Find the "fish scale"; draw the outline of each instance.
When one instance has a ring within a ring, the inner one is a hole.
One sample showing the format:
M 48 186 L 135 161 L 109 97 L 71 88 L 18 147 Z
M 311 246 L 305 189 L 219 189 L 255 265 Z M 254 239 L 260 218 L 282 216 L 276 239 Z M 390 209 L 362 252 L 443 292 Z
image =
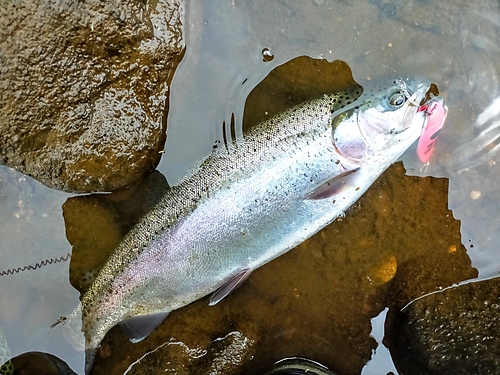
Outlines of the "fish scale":
M 387 167 L 395 161 L 419 136 L 426 116 L 415 104 L 424 98 L 430 84 L 425 80 L 389 81 L 377 86 L 360 88 L 323 96 L 290 109 L 253 128 L 248 134 L 223 147 L 218 147 L 182 180 L 168 191 L 156 206 L 126 235 L 82 299 L 82 325 L 86 340 L 86 372 L 90 370 L 97 349 L 105 335 L 114 325 L 121 323 L 134 342 L 142 340 L 172 311 L 214 292 L 210 304 L 216 303 L 243 281 L 252 271 L 296 246 L 330 223 L 352 205 Z

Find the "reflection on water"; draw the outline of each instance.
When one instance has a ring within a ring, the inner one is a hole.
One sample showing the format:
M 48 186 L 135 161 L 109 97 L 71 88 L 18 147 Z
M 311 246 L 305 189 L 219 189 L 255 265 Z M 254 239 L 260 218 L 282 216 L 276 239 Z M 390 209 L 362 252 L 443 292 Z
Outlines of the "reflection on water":
M 104 342 L 97 373 L 122 374 L 131 362 L 174 338 L 191 348 L 207 348 L 214 339 L 235 331 L 258 341 L 245 371 L 249 374 L 269 368 L 273 361 L 287 355 L 300 355 L 316 359 L 340 374 L 359 374 L 377 344 L 370 337 L 370 321 L 388 305 L 399 306 L 423 293 L 476 275 L 475 267 L 483 277 L 500 272 L 497 244 L 500 240 L 498 137 L 498 96 L 500 53 L 498 46 L 500 10 L 494 1 L 397 2 L 393 1 L 338 2 L 312 1 L 188 3 L 187 53 L 172 82 L 166 153 L 158 169 L 174 184 L 194 162 L 210 152 L 214 141 L 223 139 L 222 122 L 229 124 L 234 113 L 235 135 L 241 134 L 248 118 L 243 109 L 249 93 L 275 67 L 299 55 L 346 61 L 358 79 L 388 75 L 425 76 L 437 84 L 449 108 L 448 122 L 441 133 L 427 175 L 449 178 L 449 185 L 443 180 L 405 177 L 400 164 L 388 171 L 342 222 L 337 222 L 297 249 L 254 273 L 242 288 L 223 303 L 210 308 L 202 300 L 174 313 L 149 339 L 137 345 L 130 344 L 119 329 L 112 330 Z M 58 317 L 71 311 L 78 302 L 78 294 L 68 282 L 81 289 L 102 260 L 90 256 L 92 248 L 110 250 L 136 218 L 110 198 L 86 197 L 75 199 L 46 188 L 6 168 L 0 167 L 0 271 L 35 264 L 48 259 L 58 259 L 75 249 L 71 274 L 66 261 L 0 279 L 0 320 L 13 356 L 32 349 L 56 354 L 76 369 L 81 363 L 52 329 L 46 336 L 45 331 Z M 266 89 L 262 118 L 280 103 L 270 88 Z M 410 174 L 422 174 L 414 153 L 408 152 L 404 162 Z M 289 79 L 298 88 L 308 83 L 300 64 Z M 376 276 L 391 274 L 395 263 L 396 276 L 390 281 Z M 263 49 L 271 51 L 274 59 L 263 62 Z M 85 266 L 80 259 L 95 263 Z M 453 214 L 447 210 L 447 198 Z M 136 204 L 149 206 L 138 199 Z
M 384 326 L 387 316 L 388 308 L 386 308 L 377 316 L 372 319 L 372 330 L 371 334 L 377 342 L 377 347 L 370 360 L 362 370 L 361 375 L 397 374 L 397 372 L 388 349 L 383 345 L 384 333 Z
M 68 284 L 68 270 L 69 262 L 53 260 L 66 259 L 71 249 L 66 239 L 64 222 L 61 213 L 61 206 L 69 195 L 48 188 L 6 167 L 0 167 L 0 195 L 3 200 L 0 213 L 0 247 L 1 271 L 14 270 L 18 269 L 23 270 L 12 275 L 0 276 L 0 325 L 3 329 L 12 355 L 16 356 L 27 351 L 38 351 L 51 353 L 66 360 L 73 368 L 83 364 L 83 356 L 67 345 L 61 334 L 48 328 L 56 318 L 72 311 L 78 304 L 78 292 Z M 25 269 L 26 266 L 35 268 L 37 264 L 48 264 L 34 270 Z
M 456 161 L 454 169 L 458 172 L 464 172 L 481 165 L 495 165 L 497 154 L 500 148 L 500 97 L 496 97 L 477 117 L 474 126 L 474 139 L 468 141 L 461 145 L 454 151 L 453 156 Z

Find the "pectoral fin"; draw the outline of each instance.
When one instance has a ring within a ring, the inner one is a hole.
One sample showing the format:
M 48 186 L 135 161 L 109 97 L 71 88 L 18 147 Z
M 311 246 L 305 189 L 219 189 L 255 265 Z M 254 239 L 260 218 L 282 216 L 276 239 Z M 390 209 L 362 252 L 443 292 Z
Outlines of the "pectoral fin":
M 361 168 L 356 168 L 354 169 L 348 170 L 328 180 L 317 187 L 306 195 L 305 198 L 306 199 L 316 200 L 328 198 L 333 196 L 341 191 L 352 182 L 356 175 L 356 172 Z
M 251 269 L 243 269 L 230 279 L 216 291 L 213 294 L 210 299 L 209 306 L 212 306 L 216 304 L 229 294 L 239 286 L 247 279 L 251 272 Z
M 120 322 L 120 325 L 128 335 L 131 342 L 136 343 L 141 341 L 145 338 L 168 316 L 169 312 L 163 312 L 159 313 L 150 315 L 143 315 L 127 319 Z

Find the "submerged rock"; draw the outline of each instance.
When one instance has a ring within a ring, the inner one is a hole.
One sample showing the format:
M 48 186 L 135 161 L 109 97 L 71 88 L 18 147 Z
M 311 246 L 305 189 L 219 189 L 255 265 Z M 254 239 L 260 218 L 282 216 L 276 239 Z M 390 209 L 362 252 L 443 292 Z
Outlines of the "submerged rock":
M 405 308 L 386 325 L 386 340 L 399 372 L 406 375 L 465 375 L 471 374 L 482 375 L 497 374 L 500 366 L 500 278 L 453 287 L 418 299 Z
M 12 359 L 13 367 L 16 369 L 15 374 L 29 375 L 33 374 L 40 375 L 78 375 L 73 371 L 71 370 L 68 365 L 58 358 L 50 354 L 41 352 L 29 352 L 20 355 Z
M 48 186 L 71 192 L 110 191 L 126 187 L 158 163 L 165 139 L 166 118 L 168 107 L 168 88 L 175 69 L 183 54 L 184 46 L 182 27 L 184 10 L 182 0 L 163 0 L 152 2 L 129 0 L 117 2 L 103 2 L 94 0 L 79 2 L 45 0 L 33 2 L 6 0 L 0 6 L 0 93 L 0 162 L 31 176 Z
M 72 250 L 70 270 L 70 282 L 79 292 L 84 292 L 90 285 L 99 270 L 123 237 L 137 222 L 139 218 L 152 209 L 169 188 L 165 177 L 158 170 L 146 176 L 140 181 L 127 189 L 109 194 L 98 194 L 72 197 L 67 200 L 62 207 L 66 230 L 66 236 L 69 243 L 73 246 Z
M 227 375 L 238 374 L 242 364 L 250 360 L 254 352 L 254 341 L 237 331 L 233 331 L 223 337 L 213 340 L 206 349 L 196 348 L 192 349 L 181 342 L 168 342 L 162 345 L 155 350 L 150 352 L 139 361 L 132 365 L 126 373 L 131 375 L 136 374 L 164 374 L 189 375 L 200 374 Z

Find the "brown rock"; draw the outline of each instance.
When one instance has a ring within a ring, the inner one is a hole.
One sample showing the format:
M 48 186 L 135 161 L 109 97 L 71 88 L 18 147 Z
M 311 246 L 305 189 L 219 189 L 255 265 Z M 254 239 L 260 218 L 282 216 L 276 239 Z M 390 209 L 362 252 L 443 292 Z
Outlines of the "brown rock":
M 234 375 L 238 374 L 242 364 L 250 360 L 255 350 L 254 346 L 255 342 L 236 330 L 228 333 L 223 337 L 219 337 L 213 340 L 205 347 L 190 347 L 183 342 L 172 339 L 158 346 L 156 349 L 149 352 L 131 366 L 127 373 L 131 375 L 140 374 L 172 374 L 181 375 L 214 374 Z
M 182 0 L 165 0 L 151 3 L 134 0 L 114 2 L 87 1 L 83 2 L 51 1 L 21 2 L 10 0 L 0 4 L 0 119 L 0 162 L 31 176 L 51 187 L 71 192 L 110 191 L 126 187 L 158 163 L 165 139 L 166 118 L 168 107 L 168 86 L 176 66 L 182 57 L 184 45 L 182 30 Z
M 500 316 L 499 312 L 500 286 L 500 278 L 495 278 L 453 287 L 426 296 L 414 301 L 386 323 L 387 335 L 385 340 L 400 373 L 407 375 L 458 375 L 479 374 L 484 375 L 497 374 L 500 367 Z

